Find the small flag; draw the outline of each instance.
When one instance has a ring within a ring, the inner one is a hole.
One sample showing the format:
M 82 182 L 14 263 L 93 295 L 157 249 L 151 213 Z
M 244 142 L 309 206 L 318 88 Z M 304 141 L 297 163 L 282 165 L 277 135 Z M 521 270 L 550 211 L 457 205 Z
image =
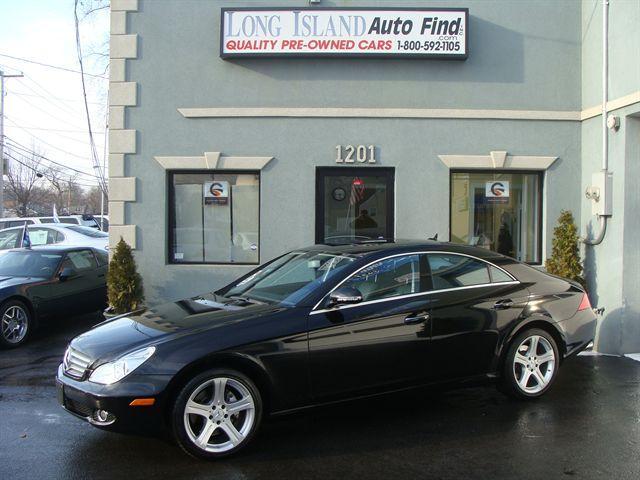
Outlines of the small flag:
M 350 204 L 355 206 L 355 205 L 363 200 L 365 191 L 365 186 L 363 181 L 359 177 L 355 177 L 352 183 L 351 193 L 350 198 Z
M 23 232 L 21 242 L 21 247 L 24 248 L 30 249 L 31 247 L 31 243 L 28 231 L 28 223 L 26 220 L 23 228 Z
M 54 223 L 60 223 L 60 221 L 57 213 L 57 209 L 55 204 L 53 204 L 53 219 Z

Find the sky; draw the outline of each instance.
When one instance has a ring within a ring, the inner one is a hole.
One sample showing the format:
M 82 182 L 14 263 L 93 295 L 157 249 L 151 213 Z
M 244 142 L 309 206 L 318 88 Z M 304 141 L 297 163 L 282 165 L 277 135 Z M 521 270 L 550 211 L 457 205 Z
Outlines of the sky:
M 0 0 L 0 69 L 6 74 L 24 73 L 24 78 L 5 78 L 5 133 L 8 145 L 12 141 L 34 150 L 51 160 L 87 173 L 77 178 L 78 183 L 88 186 L 97 183 L 94 176 L 80 74 L 37 65 L 3 56 L 8 55 L 78 71 L 74 16 L 74 0 Z M 107 118 L 108 58 L 94 53 L 108 53 L 109 11 L 105 8 L 81 21 L 81 41 L 86 72 L 101 75 L 105 78 L 85 77 L 90 113 L 98 157 L 102 162 L 104 155 L 106 122 Z

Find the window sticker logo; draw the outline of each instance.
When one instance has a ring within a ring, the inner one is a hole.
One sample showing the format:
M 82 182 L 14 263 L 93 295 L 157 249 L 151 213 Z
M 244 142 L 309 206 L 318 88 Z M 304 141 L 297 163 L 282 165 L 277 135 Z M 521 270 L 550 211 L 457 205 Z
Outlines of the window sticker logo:
M 510 186 L 509 181 L 487 181 L 485 187 L 485 196 L 488 202 L 493 203 L 508 203 L 510 194 Z
M 203 185 L 204 201 L 205 205 L 227 205 L 229 197 L 229 181 L 215 181 L 213 182 L 208 182 Z

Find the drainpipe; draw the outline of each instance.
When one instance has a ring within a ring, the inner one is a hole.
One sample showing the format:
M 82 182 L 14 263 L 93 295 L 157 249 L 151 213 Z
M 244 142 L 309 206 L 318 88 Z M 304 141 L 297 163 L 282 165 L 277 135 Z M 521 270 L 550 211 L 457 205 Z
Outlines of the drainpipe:
M 607 109 L 608 93 L 608 24 L 609 0 L 602 0 L 602 112 L 601 116 L 602 130 L 602 171 L 606 179 L 608 172 L 608 134 L 607 119 L 608 113 Z M 598 235 L 593 239 L 583 238 L 584 244 L 592 246 L 599 245 L 603 240 L 606 232 L 608 215 L 598 215 L 599 219 L 600 229 Z M 606 190 L 609 186 L 605 180 L 604 185 L 605 191 L 599 193 L 601 199 L 606 198 Z

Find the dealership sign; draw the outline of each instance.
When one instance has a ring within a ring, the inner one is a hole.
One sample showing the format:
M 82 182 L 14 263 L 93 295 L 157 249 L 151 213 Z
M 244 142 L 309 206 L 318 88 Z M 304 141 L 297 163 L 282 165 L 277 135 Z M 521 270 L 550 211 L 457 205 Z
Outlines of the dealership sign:
M 240 57 L 319 56 L 447 58 L 466 59 L 468 52 L 468 9 L 461 8 L 441 9 L 385 9 L 355 8 L 351 9 L 277 8 L 254 9 L 248 8 L 222 9 L 220 55 L 224 58 Z
M 508 203 L 510 195 L 510 188 L 509 181 L 488 181 L 485 185 L 485 196 L 489 203 Z
M 203 184 L 203 193 L 205 205 L 225 205 L 228 203 L 229 195 L 229 181 L 215 181 L 213 182 L 207 182 Z

